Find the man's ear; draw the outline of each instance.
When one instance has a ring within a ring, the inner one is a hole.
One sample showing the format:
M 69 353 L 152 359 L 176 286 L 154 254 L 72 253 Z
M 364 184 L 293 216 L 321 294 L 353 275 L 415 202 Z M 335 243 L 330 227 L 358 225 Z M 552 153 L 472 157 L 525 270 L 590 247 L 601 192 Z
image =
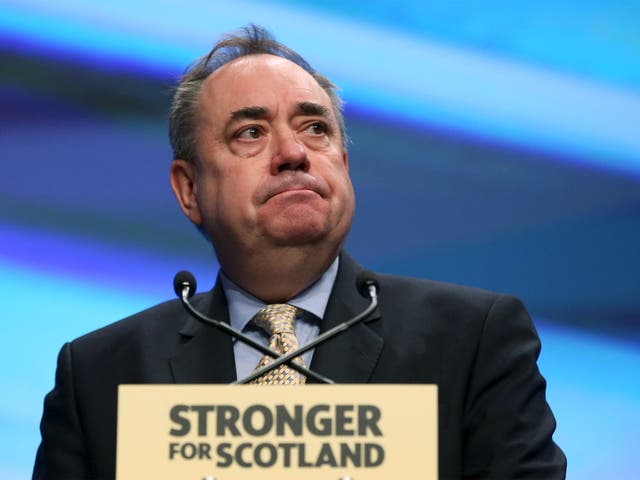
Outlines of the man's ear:
M 170 179 L 171 187 L 182 211 L 195 225 L 202 225 L 202 220 L 197 199 L 197 187 L 195 181 L 195 168 L 193 163 L 181 159 L 177 159 L 172 162 L 170 170 Z
M 348 154 L 348 153 L 345 148 L 345 150 L 343 152 L 343 163 L 348 173 L 349 169 Z

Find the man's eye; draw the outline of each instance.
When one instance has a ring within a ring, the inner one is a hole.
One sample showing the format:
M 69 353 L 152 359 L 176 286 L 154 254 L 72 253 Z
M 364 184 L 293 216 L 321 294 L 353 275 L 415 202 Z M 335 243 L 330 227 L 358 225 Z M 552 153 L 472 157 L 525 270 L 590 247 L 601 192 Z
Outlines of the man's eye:
M 262 136 L 261 128 L 254 126 L 243 129 L 237 133 L 236 138 L 248 140 L 254 140 L 260 138 L 261 134 Z
M 305 130 L 313 135 L 322 135 L 327 133 L 327 128 L 325 124 L 321 122 L 317 122 L 310 124 Z

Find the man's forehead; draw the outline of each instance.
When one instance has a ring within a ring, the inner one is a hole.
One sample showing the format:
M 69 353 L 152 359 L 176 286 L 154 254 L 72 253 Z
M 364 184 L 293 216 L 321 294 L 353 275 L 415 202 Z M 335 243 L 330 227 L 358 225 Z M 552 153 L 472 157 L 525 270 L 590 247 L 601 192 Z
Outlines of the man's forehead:
M 223 76 L 230 73 L 234 75 L 242 73 L 250 73 L 255 70 L 263 69 L 278 70 L 282 70 L 289 69 L 294 71 L 298 70 L 305 73 L 310 76 L 303 68 L 290 60 L 276 55 L 261 53 L 255 54 L 245 55 L 230 61 L 217 69 L 209 76 L 209 79 L 214 79 L 218 76 Z
M 255 107 L 270 107 L 263 102 L 273 101 L 278 97 L 286 96 L 291 101 L 292 105 L 307 102 L 330 107 L 330 100 L 327 94 L 311 75 L 293 62 L 284 58 L 267 54 L 260 54 L 241 57 L 221 67 L 210 75 L 206 80 L 203 87 L 202 96 L 206 100 L 213 97 L 219 106 L 225 105 L 226 115 L 244 108 Z

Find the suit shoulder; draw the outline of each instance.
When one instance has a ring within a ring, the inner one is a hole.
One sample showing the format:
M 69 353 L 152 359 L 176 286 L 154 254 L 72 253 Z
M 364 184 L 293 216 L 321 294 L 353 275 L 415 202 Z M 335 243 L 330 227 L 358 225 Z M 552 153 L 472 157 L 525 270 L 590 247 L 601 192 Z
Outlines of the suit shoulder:
M 479 314 L 486 314 L 496 302 L 502 299 L 522 306 L 522 302 L 513 296 L 473 287 L 425 279 L 393 275 L 380 274 L 378 276 L 381 288 L 380 298 L 389 297 L 395 302 L 411 305 L 422 304 L 440 311 L 453 310 L 471 312 L 475 311 Z
M 178 299 L 172 299 L 153 306 L 81 336 L 72 342 L 73 346 L 92 345 L 98 342 L 102 343 L 108 339 L 112 341 L 129 341 L 133 338 L 140 337 L 152 338 L 156 335 L 160 335 L 168 331 L 178 331 L 189 316 Z M 194 296 L 192 304 L 197 305 L 206 299 L 207 293 Z
M 382 274 L 377 274 L 381 287 L 389 290 L 396 294 L 400 294 L 404 292 L 407 294 L 426 294 L 441 297 L 453 297 L 457 299 L 466 297 L 479 300 L 486 299 L 492 301 L 503 294 L 475 287 L 427 279 L 396 275 Z
M 486 335 L 492 338 L 499 338 L 505 334 L 513 334 L 517 331 L 524 331 L 535 336 L 535 330 L 523 303 L 515 297 L 481 289 L 442 282 L 395 276 L 381 275 L 379 279 L 380 284 L 379 303 L 383 318 L 387 319 L 384 329 L 397 329 L 403 332 L 405 337 L 421 338 L 425 335 L 436 335 L 442 344 L 463 346 L 471 351 L 476 351 L 477 343 Z

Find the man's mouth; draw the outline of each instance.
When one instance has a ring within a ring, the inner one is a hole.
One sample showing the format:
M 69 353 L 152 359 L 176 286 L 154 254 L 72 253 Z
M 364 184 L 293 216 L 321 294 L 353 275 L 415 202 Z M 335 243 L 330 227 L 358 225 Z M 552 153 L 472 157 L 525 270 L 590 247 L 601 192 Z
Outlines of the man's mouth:
M 264 202 L 275 196 L 280 194 L 299 191 L 299 192 L 310 191 L 324 197 L 328 196 L 328 187 L 324 181 L 321 181 L 310 175 L 305 173 L 281 177 L 272 183 L 265 187 L 260 196 Z

